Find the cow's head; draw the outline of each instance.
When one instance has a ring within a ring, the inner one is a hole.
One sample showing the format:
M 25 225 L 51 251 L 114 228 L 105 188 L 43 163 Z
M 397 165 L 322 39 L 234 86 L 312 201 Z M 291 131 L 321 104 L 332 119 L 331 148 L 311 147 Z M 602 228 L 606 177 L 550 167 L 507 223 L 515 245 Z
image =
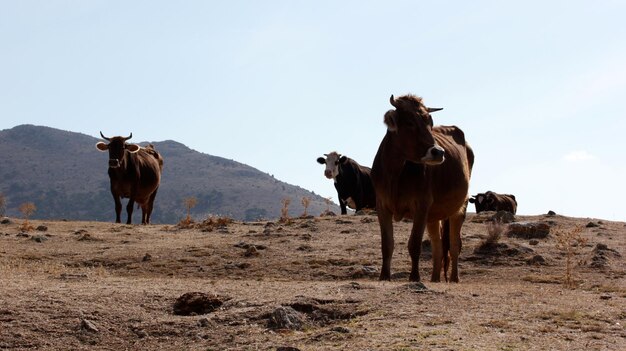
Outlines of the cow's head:
M 100 132 L 101 137 L 110 143 L 99 142 L 96 144 L 96 148 L 101 151 L 105 153 L 108 149 L 109 155 L 109 168 L 119 168 L 125 156 L 125 151 L 127 150 L 132 153 L 138 152 L 141 146 L 134 144 L 127 144 L 126 141 L 132 138 L 132 133 L 127 137 L 121 137 L 119 136 L 110 138 L 106 137 Z
M 337 153 L 338 152 L 332 152 L 328 154 L 324 154 L 325 158 L 320 156 L 317 160 L 318 164 L 319 163 L 326 166 L 325 169 L 324 174 L 328 179 L 332 179 L 336 178 L 339 173 L 339 164 L 346 162 L 347 157 Z
M 429 165 L 438 165 L 445 161 L 445 150 L 437 144 L 432 133 L 433 121 L 430 113 L 441 110 L 441 108 L 429 108 L 424 105 L 421 98 L 413 95 L 407 95 L 396 98 L 391 94 L 390 103 L 397 109 L 388 111 L 384 117 L 384 121 L 388 128 L 388 132 L 395 133 L 398 146 L 402 151 L 407 160 L 418 163 L 423 163 Z
M 488 211 L 491 205 L 493 204 L 494 198 L 489 196 L 489 193 L 479 193 L 476 195 L 474 195 L 470 197 L 469 202 L 475 204 L 476 212 L 477 213 L 483 212 L 484 211 Z

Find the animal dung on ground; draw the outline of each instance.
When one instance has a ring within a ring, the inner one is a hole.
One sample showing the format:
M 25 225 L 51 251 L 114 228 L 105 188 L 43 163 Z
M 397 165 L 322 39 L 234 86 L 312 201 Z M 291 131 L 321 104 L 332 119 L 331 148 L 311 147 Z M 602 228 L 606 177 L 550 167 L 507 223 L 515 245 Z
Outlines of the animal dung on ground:
M 200 315 L 212 312 L 223 305 L 224 300 L 216 295 L 199 292 L 190 292 L 184 294 L 177 299 L 173 306 L 174 314 L 187 316 L 192 315 Z

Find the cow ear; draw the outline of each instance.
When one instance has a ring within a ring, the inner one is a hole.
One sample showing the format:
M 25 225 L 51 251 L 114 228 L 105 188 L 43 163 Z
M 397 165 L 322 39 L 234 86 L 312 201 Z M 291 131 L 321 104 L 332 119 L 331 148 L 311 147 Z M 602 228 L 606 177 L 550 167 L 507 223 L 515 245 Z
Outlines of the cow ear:
M 388 127 L 388 131 L 393 132 L 397 131 L 396 114 L 395 110 L 390 110 L 385 113 L 384 118 L 384 122 L 387 126 Z
M 475 203 L 476 201 L 474 197 L 472 197 L 467 200 L 471 203 Z
M 138 152 L 140 150 L 140 146 L 136 144 L 127 144 L 125 147 L 129 152 L 134 153 Z
M 348 158 L 345 156 L 341 156 L 339 160 L 340 164 L 341 162 L 342 164 L 346 162 Z
M 319 157 L 318 159 L 317 157 L 317 161 L 318 163 L 323 165 L 327 163 L 326 162 L 325 158 L 321 157 Z
M 103 142 L 99 142 L 95 145 L 98 150 L 104 152 L 108 150 L 108 144 L 107 144 Z

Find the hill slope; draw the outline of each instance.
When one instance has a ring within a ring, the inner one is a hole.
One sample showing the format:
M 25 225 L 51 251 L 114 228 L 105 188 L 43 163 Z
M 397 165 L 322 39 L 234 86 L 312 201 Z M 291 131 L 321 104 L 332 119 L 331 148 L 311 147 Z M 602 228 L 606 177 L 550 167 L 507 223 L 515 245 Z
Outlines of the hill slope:
M 32 201 L 36 206 L 35 218 L 110 221 L 114 219 L 114 211 L 107 172 L 107 154 L 99 152 L 93 147 L 99 139 L 82 134 L 45 127 L 29 125 L 23 125 L 0 131 L 0 191 L 7 199 L 7 215 L 17 216 L 19 204 Z M 299 187 L 282 182 L 269 175 L 249 166 L 230 160 L 197 152 L 175 141 L 152 142 L 164 158 L 163 178 L 155 203 L 153 223 L 173 223 L 179 221 L 185 214 L 183 199 L 195 196 L 197 203 L 191 214 L 199 218 L 212 214 L 227 215 L 237 219 L 275 218 L 280 215 L 281 199 L 290 198 L 292 202 L 290 213 L 293 217 L 302 213 L 301 198 L 306 196 L 311 199 L 309 213 L 318 214 L 326 209 L 325 199 Z M 134 213 L 133 223 L 140 221 L 140 210 Z M 127 216 L 123 213 L 123 222 Z

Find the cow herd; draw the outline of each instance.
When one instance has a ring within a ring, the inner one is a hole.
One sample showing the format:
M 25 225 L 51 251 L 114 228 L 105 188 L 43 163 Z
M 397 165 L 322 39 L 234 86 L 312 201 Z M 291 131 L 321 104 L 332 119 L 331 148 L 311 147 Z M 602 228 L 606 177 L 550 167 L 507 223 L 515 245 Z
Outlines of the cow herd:
M 348 207 L 358 211 L 367 208 L 376 210 L 381 234 L 382 266 L 380 274 L 380 280 L 391 280 L 391 262 L 394 249 L 393 222 L 406 219 L 413 222 L 408 244 L 412 265 L 409 280 L 420 281 L 419 264 L 423 234 L 427 231 L 431 242 L 433 263 L 431 281 L 439 282 L 443 273 L 445 281 L 459 282 L 458 263 L 461 246 L 461 228 L 464 222 L 468 203 L 474 203 L 477 212 L 502 210 L 516 213 L 517 203 L 514 195 L 500 194 L 489 191 L 468 197 L 469 184 L 474 160 L 473 150 L 466 141 L 463 131 L 455 126 L 434 126 L 431 113 L 442 109 L 426 107 L 420 97 L 407 95 L 396 98 L 392 95 L 389 103 L 395 108 L 385 112 L 384 119 L 387 131 L 375 156 L 372 168 L 363 166 L 346 156 L 333 151 L 318 158 L 317 162 L 325 166 L 324 176 L 334 181 L 342 214 L 346 215 Z M 109 143 L 99 142 L 96 146 L 98 150 L 109 153 L 109 173 L 111 190 L 115 202 L 116 222 L 121 222 L 121 198 L 130 198 L 126 208 L 130 225 L 134 203 L 140 204 L 142 211 L 142 224 L 149 224 L 154 201 L 159 185 L 164 159 L 151 145 L 145 148 L 125 142 L 133 136 L 108 138 L 101 134 L 102 138 Z

